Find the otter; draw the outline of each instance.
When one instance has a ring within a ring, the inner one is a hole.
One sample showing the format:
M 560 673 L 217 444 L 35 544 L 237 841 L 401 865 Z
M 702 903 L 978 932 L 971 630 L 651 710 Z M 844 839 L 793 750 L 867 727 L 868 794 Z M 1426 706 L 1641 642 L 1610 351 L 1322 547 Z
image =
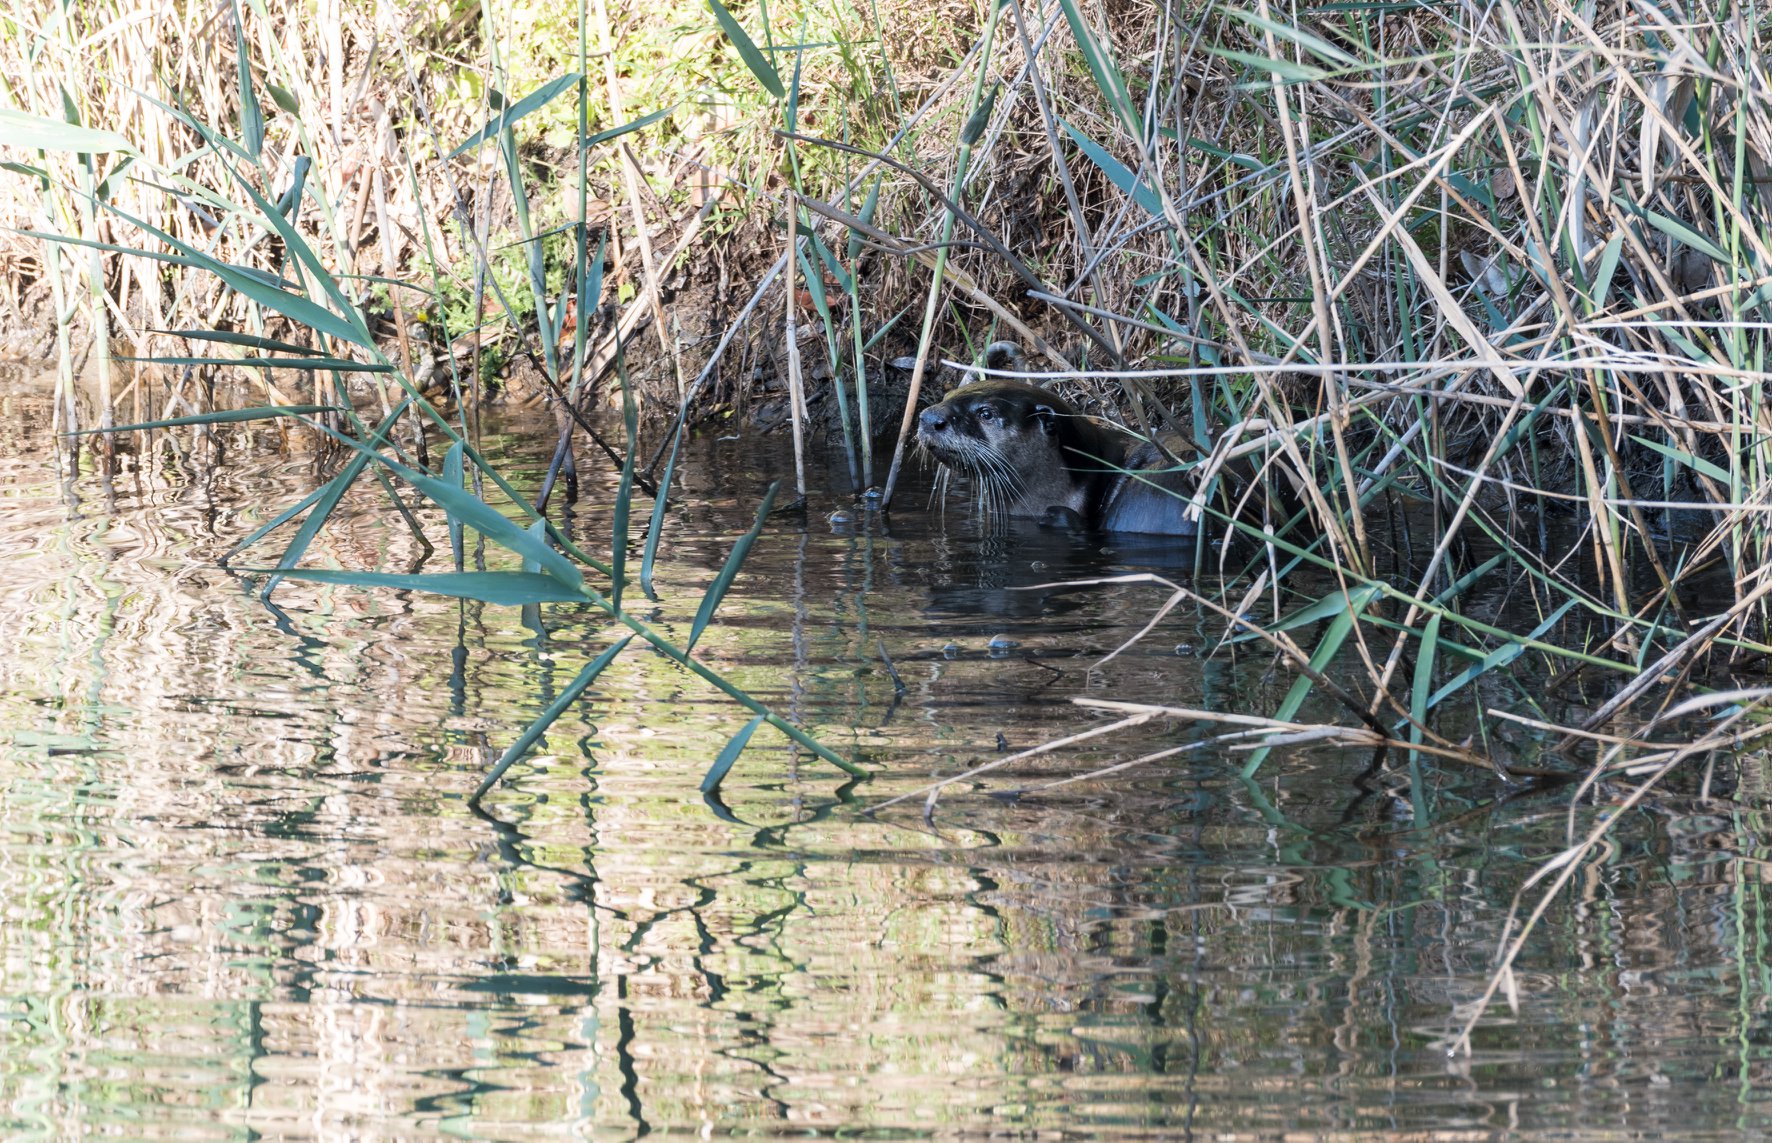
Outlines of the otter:
M 920 414 L 917 442 L 940 462 L 977 478 L 991 507 L 1008 515 L 1066 521 L 1095 531 L 1190 537 L 1199 533 L 1198 522 L 1187 517 L 1186 508 L 1195 488 L 1192 472 L 1180 469 L 1158 444 L 1140 440 L 1082 413 L 1060 397 L 1035 385 L 1004 379 L 988 379 L 963 386 Z M 1192 445 L 1177 437 L 1165 436 L 1162 444 L 1179 457 L 1196 453 Z M 987 349 L 986 362 L 1015 359 L 1002 342 Z

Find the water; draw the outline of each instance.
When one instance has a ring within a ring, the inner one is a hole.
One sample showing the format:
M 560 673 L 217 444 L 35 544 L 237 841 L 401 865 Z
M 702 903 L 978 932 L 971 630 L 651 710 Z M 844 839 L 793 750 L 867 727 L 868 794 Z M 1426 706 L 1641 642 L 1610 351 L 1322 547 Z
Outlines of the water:
M 821 495 L 805 522 L 773 520 L 699 653 L 875 774 L 857 784 L 763 728 L 714 803 L 698 794 L 700 776 L 747 717 L 659 655 L 633 647 L 477 814 L 464 801 L 488 763 L 616 632 L 589 610 L 503 608 L 290 582 L 272 612 L 214 557 L 315 483 L 311 462 L 278 454 L 274 432 L 235 433 L 221 468 L 159 460 L 146 477 L 62 484 L 47 461 L 47 401 L 23 389 L 0 403 L 0 910 L 0 1131 L 7 1139 L 102 1134 L 126 1138 L 630 1138 L 645 1134 L 940 1136 L 1587 1138 L 1754 1136 L 1769 1126 L 1765 816 L 1752 799 L 1701 802 L 1684 786 L 1632 820 L 1541 925 L 1520 964 L 1518 1010 L 1491 1008 L 1467 1060 L 1436 1046 L 1483 986 L 1512 896 L 1567 827 L 1562 795 L 1501 797 L 1487 776 L 1432 772 L 1424 822 L 1396 779 L 1359 780 L 1370 759 L 1338 750 L 1277 751 L 1252 783 L 1236 778 L 1243 757 L 1202 751 L 1015 798 L 1001 796 L 1207 737 L 1212 728 L 1171 722 L 1104 736 L 950 787 L 927 825 L 920 797 L 870 818 L 866 808 L 1014 750 L 1102 724 L 1075 696 L 1264 712 L 1291 679 L 1252 648 L 1206 657 L 1223 624 L 1185 608 L 1100 672 L 1087 667 L 1139 629 L 1165 595 L 1150 585 L 1025 594 L 1006 587 L 1149 567 L 1160 552 L 1099 553 L 1066 537 L 983 532 L 961 503 L 931 514 L 914 485 L 890 523 L 827 520 L 839 498 Z M 649 616 L 676 639 L 783 458 L 777 443 L 705 440 L 691 452 Z M 409 571 L 423 551 L 372 488 L 351 499 L 309 563 Z M 538 423 L 514 417 L 488 443 L 523 487 L 539 477 Z M 605 544 L 607 519 L 593 509 L 574 521 L 586 543 Z M 899 696 L 878 651 L 882 642 L 906 687 Z

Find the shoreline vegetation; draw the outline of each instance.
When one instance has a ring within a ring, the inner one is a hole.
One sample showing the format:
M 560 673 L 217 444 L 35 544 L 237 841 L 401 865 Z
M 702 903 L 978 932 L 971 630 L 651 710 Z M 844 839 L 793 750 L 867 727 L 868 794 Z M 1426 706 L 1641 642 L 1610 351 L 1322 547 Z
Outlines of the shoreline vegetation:
M 279 536 L 267 597 L 280 576 L 427 590 L 506 603 L 588 602 L 626 630 L 558 699 L 557 717 L 634 638 L 650 643 L 754 715 L 708 771 L 712 793 L 764 722 L 853 775 L 860 770 L 727 682 L 692 653 L 773 508 L 774 489 L 703 599 L 685 644 L 674 645 L 624 605 L 650 589 L 682 432 L 716 417 L 787 428 L 796 446 L 795 503 L 805 503 L 803 448 L 815 432 L 841 442 L 856 496 L 889 503 L 912 416 L 948 357 L 964 362 L 997 337 L 1022 343 L 1035 379 L 1144 435 L 1180 434 L 1201 485 L 1241 457 L 1292 483 L 1304 507 L 1290 520 L 1237 510 L 1208 521 L 1240 542 L 1199 548 L 1195 583 L 1162 586 L 1273 655 L 1295 682 L 1267 716 L 1117 704 L 1087 735 L 1157 718 L 1218 726 L 1254 775 L 1295 743 L 1340 741 L 1405 793 L 1448 765 L 1494 771 L 1503 790 L 1552 774 L 1602 811 L 1545 864 L 1455 1048 L 1511 977 L 1534 923 L 1625 815 L 1681 770 L 1701 773 L 1704 798 L 1729 799 L 1735 775 L 1765 765 L 1772 423 L 1765 401 L 1772 302 L 1772 91 L 1761 50 L 1772 38 L 1766 12 L 1698 4 L 1197 3 L 706 4 L 438 7 L 235 0 L 202 8 L 135 9 L 115 3 L 30 5 L 0 17 L 0 266 L 14 343 L 58 362 L 57 429 L 74 435 L 63 463 L 130 463 L 122 425 L 186 434 L 274 418 L 331 449 L 336 475 L 229 555 Z M 301 568 L 303 552 L 348 487 L 374 478 L 416 530 L 407 501 L 441 509 L 456 570 L 419 576 Z M 542 488 L 516 490 L 476 450 L 479 411 L 503 389 L 549 403 L 560 435 Z M 549 518 L 584 463 L 620 469 L 616 530 L 607 553 L 582 551 Z M 509 551 L 509 570 L 465 571 L 464 529 Z M 491 770 L 476 799 L 547 730 L 546 715 Z M 1497 746 L 1502 727 L 1532 751 Z

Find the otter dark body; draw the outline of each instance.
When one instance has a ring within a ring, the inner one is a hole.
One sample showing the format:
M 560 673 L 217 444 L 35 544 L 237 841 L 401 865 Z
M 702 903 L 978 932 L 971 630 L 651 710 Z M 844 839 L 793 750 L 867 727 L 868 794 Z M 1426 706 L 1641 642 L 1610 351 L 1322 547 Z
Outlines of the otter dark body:
M 1189 473 L 1170 471 L 1175 465 L 1156 445 L 1139 441 L 1083 414 L 1055 394 L 1029 384 L 995 379 L 964 386 L 921 414 L 917 441 L 941 462 L 977 477 L 993 507 L 1011 516 L 1044 518 L 1055 514 L 1073 516 L 1092 530 L 1192 537 L 1199 528 L 1183 516 L 1192 487 Z

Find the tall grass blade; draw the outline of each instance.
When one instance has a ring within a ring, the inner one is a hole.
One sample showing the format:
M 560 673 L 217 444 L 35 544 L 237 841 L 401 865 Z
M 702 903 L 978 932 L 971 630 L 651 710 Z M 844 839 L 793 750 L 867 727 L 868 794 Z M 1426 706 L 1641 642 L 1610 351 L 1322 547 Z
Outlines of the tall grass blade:
M 110 251 L 213 273 L 237 293 L 303 326 L 370 350 L 376 347 L 366 331 L 360 331 L 349 322 L 309 299 L 286 291 L 266 281 L 262 271 L 221 261 L 198 251 L 170 235 L 136 219 L 112 207 L 114 213 L 184 253 L 173 254 L 37 231 L 21 231 L 25 235 L 61 244 Z
M 680 105 L 671 105 L 649 113 L 627 123 L 590 135 L 583 140 L 582 146 L 589 149 L 649 126 L 670 115 Z
M 1314 83 L 1329 78 L 1329 73 L 1325 70 L 1285 59 L 1277 58 L 1217 47 L 1207 47 L 1210 54 L 1244 65 L 1254 71 L 1271 73 L 1288 84 Z
M 270 520 L 233 545 L 216 561 L 224 567 L 238 554 L 300 514 L 320 499 L 327 492 L 324 484 L 293 505 L 285 509 Z
M 612 570 L 611 605 L 619 609 L 625 583 L 636 450 L 638 441 L 637 410 L 631 384 L 622 355 L 618 352 L 617 367 L 622 393 L 622 406 L 625 443 L 620 476 L 612 511 L 611 565 Z
M 1665 235 L 1723 265 L 1733 264 L 1730 256 L 1713 241 L 1683 222 L 1640 206 L 1620 196 L 1615 199 L 1621 207 L 1640 217 Z
M 798 130 L 797 123 L 803 65 L 805 53 L 806 24 L 803 18 L 797 45 L 794 52 L 794 69 L 788 88 L 783 109 L 784 126 L 790 134 Z M 789 154 L 793 157 L 792 143 L 789 143 Z M 796 187 L 798 187 L 798 178 L 796 174 Z
M 982 137 L 994 112 L 995 103 L 1001 88 L 1001 84 L 994 81 L 982 101 L 973 111 L 962 126 L 960 141 L 964 146 L 974 146 Z
M 832 317 L 823 274 L 819 271 L 808 257 L 807 251 L 803 248 L 795 252 L 796 260 L 800 268 L 807 292 L 813 304 L 814 309 L 828 326 Z
M 545 519 L 536 518 L 537 531 L 533 532 L 514 522 L 460 487 L 408 467 L 341 433 L 319 426 L 325 433 L 357 453 L 354 461 L 378 461 L 389 471 L 407 482 L 430 498 L 447 512 L 453 512 L 488 539 L 512 552 L 529 565 L 582 593 L 584 589 L 583 574 L 572 561 L 548 543 L 551 530 Z M 486 475 L 499 484 L 501 490 L 508 490 L 495 471 L 478 462 Z
M 546 574 L 582 593 L 584 577 L 575 564 L 548 543 L 546 535 L 534 533 L 512 521 L 459 486 L 452 487 L 448 482 L 417 472 L 384 457 L 379 457 L 390 470 L 490 540 L 511 551 Z
M 1429 618 L 1424 628 L 1418 654 L 1412 685 L 1410 711 L 1413 724 L 1410 728 L 1410 739 L 1414 742 L 1421 742 L 1428 714 L 1428 701 L 1431 689 L 1443 615 L 1434 612 Z
M 147 356 L 143 357 L 119 355 L 114 360 L 145 364 L 180 366 L 216 366 L 226 368 L 261 369 L 318 370 L 341 373 L 393 373 L 396 367 L 385 363 L 362 362 L 343 358 L 311 356 L 291 358 L 224 358 L 193 356 Z
M 1358 67 L 1361 63 L 1353 55 L 1323 39 L 1299 27 L 1274 20 L 1246 10 L 1231 8 L 1225 14 L 1272 34 L 1277 38 L 1297 44 L 1313 55 L 1329 63 L 1349 67 Z
M 871 224 L 878 210 L 881 187 L 884 181 L 884 175 L 879 175 L 873 180 L 858 217 L 863 224 Z M 865 235 L 859 230 L 851 228 L 846 249 L 847 258 L 852 265 L 857 261 L 862 251 Z
M 1482 660 L 1461 672 L 1429 696 L 1425 707 L 1430 710 L 1444 700 L 1481 676 L 1510 664 L 1528 649 L 1528 641 L 1538 639 L 1558 623 L 1574 607 L 1582 601 L 1577 597 L 1567 601 L 1523 639 L 1511 642 L 1486 655 Z
M 301 191 L 306 181 L 306 164 L 304 155 L 295 163 L 295 177 L 286 195 L 289 200 L 287 210 L 265 198 L 252 181 L 223 160 L 223 164 L 257 211 L 254 221 L 277 234 L 284 244 L 285 251 L 307 269 L 353 332 L 347 339 L 374 352 L 376 347 L 356 303 L 346 296 L 337 279 L 295 224 Z M 183 121 L 213 146 L 227 143 L 225 139 L 188 114 L 181 114 Z M 187 244 L 182 244 L 145 223 L 127 216 L 113 206 L 112 210 L 138 227 L 194 254 L 199 253 Z
M 235 544 L 217 561 L 224 565 L 240 552 L 244 551 L 319 501 L 328 491 L 330 485 L 323 485 L 294 505 L 288 508 Z M 411 404 L 411 398 L 407 398 L 394 408 L 378 426 L 372 438 L 372 443 L 379 444 L 385 441 L 387 434 Z
M 1728 471 L 1713 462 L 1663 443 L 1635 434 L 1631 434 L 1632 440 L 1723 485 L 1729 485 L 1732 479 Z
M 825 271 L 842 292 L 851 293 L 853 286 L 850 274 L 838 259 L 827 243 L 814 231 L 808 231 L 807 236 L 808 242 L 816 252 L 820 262 L 824 267 Z M 820 292 L 824 293 L 824 283 L 820 281 Z M 800 256 L 804 258 L 803 251 Z
M 1613 236 L 1606 244 L 1597 265 L 1591 289 L 1590 300 L 1594 310 L 1600 310 L 1604 305 L 1623 250 L 1624 237 L 1621 233 Z

